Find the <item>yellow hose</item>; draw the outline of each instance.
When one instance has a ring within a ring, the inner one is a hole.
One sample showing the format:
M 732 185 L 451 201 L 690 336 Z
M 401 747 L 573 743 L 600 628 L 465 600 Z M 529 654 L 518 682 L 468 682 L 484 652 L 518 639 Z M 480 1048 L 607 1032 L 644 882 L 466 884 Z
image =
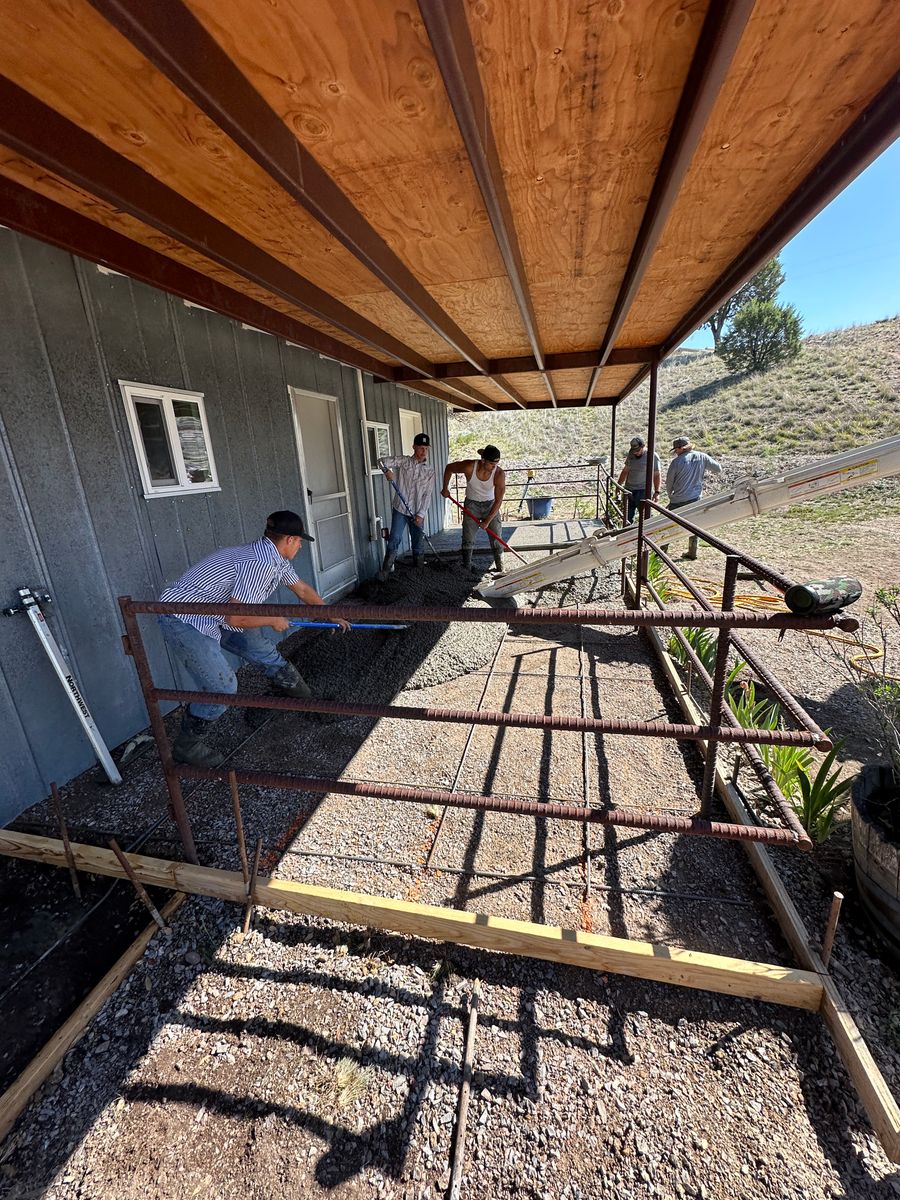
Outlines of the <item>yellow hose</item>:
M 869 665 L 883 658 L 883 648 L 864 642 L 856 654 L 848 657 L 847 662 L 860 673 L 894 682 L 900 682 L 900 677 L 883 674 Z M 780 597 L 766 594 L 740 594 L 735 596 L 734 607 L 739 608 L 773 613 L 789 611 Z M 691 579 L 694 584 L 715 607 L 720 607 L 722 598 L 721 584 L 717 581 L 702 579 Z M 808 630 L 810 636 L 823 637 L 835 643 L 847 645 L 859 645 L 856 639 L 828 631 Z M 693 600 L 688 590 L 673 580 L 670 584 L 667 578 L 667 593 L 670 598 Z

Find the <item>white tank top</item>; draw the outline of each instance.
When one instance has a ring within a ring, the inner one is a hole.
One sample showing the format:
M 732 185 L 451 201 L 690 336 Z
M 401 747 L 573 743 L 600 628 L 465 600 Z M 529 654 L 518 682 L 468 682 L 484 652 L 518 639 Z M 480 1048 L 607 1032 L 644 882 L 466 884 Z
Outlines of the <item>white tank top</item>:
M 477 465 L 473 467 L 472 474 L 467 482 L 466 493 L 466 499 L 477 502 L 493 501 L 495 497 L 494 476 L 498 464 L 495 463 L 487 480 L 481 480 L 477 475 Z

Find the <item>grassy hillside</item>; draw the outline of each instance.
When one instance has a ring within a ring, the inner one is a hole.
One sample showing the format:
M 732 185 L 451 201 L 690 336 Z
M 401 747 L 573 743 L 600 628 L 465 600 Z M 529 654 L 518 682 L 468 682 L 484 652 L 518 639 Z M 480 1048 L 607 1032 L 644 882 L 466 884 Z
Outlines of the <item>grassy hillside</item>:
M 762 374 L 730 374 L 724 363 L 710 352 L 682 351 L 670 357 L 660 370 L 658 441 L 664 471 L 673 437 L 683 434 L 723 463 L 725 484 L 753 471 L 765 476 L 844 449 L 900 434 L 900 317 L 807 338 L 798 359 Z M 488 441 L 500 446 L 507 465 L 575 462 L 609 451 L 610 419 L 608 408 L 454 415 L 450 420 L 451 457 L 469 457 Z M 647 385 L 628 397 L 619 410 L 617 459 L 621 459 L 633 434 L 646 435 Z M 895 480 L 874 486 L 880 502 L 892 511 L 900 511 L 900 484 Z M 816 504 L 818 519 L 840 520 L 846 507 L 836 498 Z

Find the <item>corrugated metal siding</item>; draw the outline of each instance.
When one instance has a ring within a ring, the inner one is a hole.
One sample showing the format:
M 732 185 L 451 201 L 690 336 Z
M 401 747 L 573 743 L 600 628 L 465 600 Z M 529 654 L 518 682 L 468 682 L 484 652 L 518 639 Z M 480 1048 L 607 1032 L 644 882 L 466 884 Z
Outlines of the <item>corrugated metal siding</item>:
M 148 724 L 132 664 L 122 653 L 117 595 L 154 598 L 163 586 L 212 549 L 260 536 L 266 514 L 279 507 L 302 509 L 302 486 L 288 386 L 315 391 L 339 398 L 359 575 L 367 578 L 379 565 L 383 545 L 370 541 L 357 371 L 229 321 L 6 230 L 0 230 L 0 494 L 0 607 L 15 604 L 17 587 L 30 585 L 52 593 L 51 628 L 70 659 L 105 741 L 114 747 Z M 0 825 L 46 794 L 51 779 L 61 784 L 94 763 L 94 756 L 25 616 L 0 619 Z M 119 378 L 203 392 L 221 491 L 193 496 L 144 498 L 119 389 Z M 399 445 L 399 407 L 419 410 L 433 443 L 432 456 L 440 472 L 447 455 L 447 414 L 442 404 L 363 377 L 368 419 L 390 423 L 393 446 Z M 143 623 L 157 680 L 164 686 L 174 678 L 164 647 L 150 619 Z M 386 483 L 375 479 L 376 500 L 383 519 L 390 518 Z M 308 547 L 294 563 L 303 578 L 314 582 Z M 443 505 L 436 499 L 429 514 L 429 533 L 441 527 Z

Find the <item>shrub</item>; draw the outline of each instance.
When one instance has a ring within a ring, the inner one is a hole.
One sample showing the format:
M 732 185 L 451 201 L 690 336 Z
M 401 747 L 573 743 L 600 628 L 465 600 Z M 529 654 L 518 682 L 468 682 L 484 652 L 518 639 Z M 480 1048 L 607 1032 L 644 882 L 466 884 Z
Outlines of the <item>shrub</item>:
M 802 326 L 799 314 L 792 305 L 779 305 L 771 301 L 753 300 L 740 309 L 733 319 L 731 328 L 722 340 L 720 355 L 732 371 L 747 370 L 755 372 L 765 370 L 779 363 L 788 361 L 799 354 Z

